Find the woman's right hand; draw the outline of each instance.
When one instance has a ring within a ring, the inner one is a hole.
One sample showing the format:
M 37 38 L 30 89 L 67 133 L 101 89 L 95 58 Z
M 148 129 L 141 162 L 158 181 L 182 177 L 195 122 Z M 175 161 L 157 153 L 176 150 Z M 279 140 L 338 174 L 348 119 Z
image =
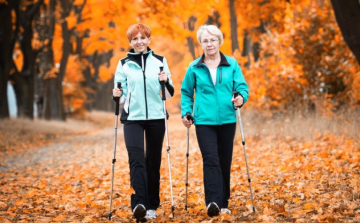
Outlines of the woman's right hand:
M 113 91 L 113 97 L 121 97 L 122 95 L 122 89 L 116 88 L 114 88 Z
M 189 120 L 188 120 L 186 115 L 185 115 L 182 120 L 185 127 L 190 128 L 193 123 L 191 119 Z

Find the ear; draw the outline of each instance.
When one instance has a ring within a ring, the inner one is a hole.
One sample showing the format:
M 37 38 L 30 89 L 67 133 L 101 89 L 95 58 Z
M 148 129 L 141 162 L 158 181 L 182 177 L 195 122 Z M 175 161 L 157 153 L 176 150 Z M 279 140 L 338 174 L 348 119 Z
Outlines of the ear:
M 149 44 L 151 40 L 151 37 L 147 38 L 149 39 Z

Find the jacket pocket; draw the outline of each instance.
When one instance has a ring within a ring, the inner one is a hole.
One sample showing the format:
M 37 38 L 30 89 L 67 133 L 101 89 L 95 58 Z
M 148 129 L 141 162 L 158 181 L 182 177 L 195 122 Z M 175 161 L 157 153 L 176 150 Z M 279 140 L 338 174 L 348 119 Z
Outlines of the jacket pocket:
M 127 120 L 129 116 L 130 112 L 130 108 L 131 92 L 129 95 L 129 99 L 127 100 L 126 101 L 122 110 L 122 111 L 120 119 L 121 123 L 125 123 Z M 127 106 L 127 109 L 124 107 Z M 128 112 L 125 111 L 128 110 Z

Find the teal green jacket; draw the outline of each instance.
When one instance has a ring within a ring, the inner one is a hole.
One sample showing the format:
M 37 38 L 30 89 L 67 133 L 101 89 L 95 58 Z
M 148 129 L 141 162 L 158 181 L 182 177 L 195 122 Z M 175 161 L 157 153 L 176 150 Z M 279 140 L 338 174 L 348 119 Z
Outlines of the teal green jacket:
M 181 117 L 185 116 L 188 112 L 193 115 L 195 121 L 195 125 L 220 125 L 230 123 L 236 123 L 236 111 L 231 100 L 232 100 L 232 92 L 235 91 L 239 92 L 243 98 L 245 103 L 248 98 L 248 86 L 242 74 L 240 67 L 235 59 L 220 53 L 221 57 L 221 61 L 217 69 L 216 85 L 214 85 L 211 77 L 210 70 L 204 62 L 204 55 L 190 63 L 190 64 L 183 80 L 181 90 Z

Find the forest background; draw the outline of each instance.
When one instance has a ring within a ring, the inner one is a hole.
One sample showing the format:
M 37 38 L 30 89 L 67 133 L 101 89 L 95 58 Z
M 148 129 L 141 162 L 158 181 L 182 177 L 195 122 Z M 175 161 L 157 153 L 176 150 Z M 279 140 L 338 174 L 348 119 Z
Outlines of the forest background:
M 113 111 L 114 103 L 111 99 L 114 73 L 119 59 L 125 57 L 129 47 L 125 32 L 130 25 L 141 22 L 152 28 L 151 49 L 167 58 L 175 88 L 175 97 L 167 101 L 167 108 L 175 121 L 171 127 L 174 144 L 183 146 L 185 132 L 179 121 L 180 86 L 188 65 L 193 60 L 203 54 L 195 32 L 203 24 L 213 24 L 219 27 L 224 34 L 224 43 L 220 49 L 224 54 L 232 56 L 238 61 L 250 89 L 249 100 L 242 110 L 245 130 L 249 137 L 250 147 L 258 149 L 249 151 L 251 172 L 259 183 L 254 185 L 259 214 L 252 217 L 246 184 L 233 184 L 232 191 L 243 191 L 233 202 L 235 213 L 246 213 L 235 216 L 223 216 L 217 220 L 243 221 L 359 221 L 360 177 L 359 117 L 360 91 L 360 2 L 356 0 L 218 0 L 198 1 L 166 0 L 162 1 L 144 0 L 0 0 L 0 157 L 2 161 L 0 167 L 1 178 L 0 195 L 0 220 L 12 221 L 22 219 L 53 221 L 76 220 L 87 222 L 104 220 L 107 197 L 101 192 L 92 195 L 104 203 L 99 204 L 86 195 L 96 187 L 75 191 L 86 197 L 72 202 L 70 208 L 53 197 L 57 194 L 70 194 L 84 182 L 84 177 L 93 174 L 85 164 L 76 167 L 76 173 L 83 172 L 81 180 L 72 175 L 69 185 L 62 175 L 67 169 L 53 173 L 54 185 L 40 174 L 44 169 L 32 171 L 36 167 L 29 165 L 24 173 L 18 172 L 22 165 L 15 165 L 16 169 L 12 169 L 17 152 L 37 151 L 40 146 L 51 148 L 56 139 L 65 140 L 71 135 L 96 134 L 91 128 L 108 128 L 113 124 L 108 117 L 111 113 L 103 113 L 98 111 Z M 180 213 L 184 219 L 200 221 L 206 220 L 202 205 L 202 183 L 196 183 L 196 191 L 191 196 L 193 210 L 190 217 Z M 119 189 L 116 212 L 121 221 L 131 221 L 131 212 L 126 205 L 128 188 Z M 9 82 L 14 90 L 17 110 L 16 118 L 9 119 L 8 90 Z M 45 193 L 52 194 L 51 201 L 59 204 L 48 208 L 36 194 L 45 188 L 52 188 Z M 243 160 L 234 159 L 233 168 L 235 173 L 245 172 Z M 166 221 L 170 204 L 166 203 L 160 211 L 160 221 Z M 103 189 L 108 189 L 108 182 L 102 178 L 110 173 L 106 171 L 97 180 Z M 196 159 L 201 160 L 195 139 L 192 147 Z M 184 162 L 176 159 L 173 164 L 176 170 L 184 167 Z M 193 165 L 193 173 L 201 173 L 201 164 Z M 84 144 L 76 149 L 85 147 L 85 141 L 82 137 L 77 143 Z M 98 210 L 91 214 L 81 212 L 82 207 L 89 211 Z M 128 173 L 121 171 L 121 178 L 126 179 Z M 30 182 L 37 186 L 30 188 L 24 185 Z M 175 178 L 175 186 L 184 184 Z M 202 180 L 202 174 L 193 176 L 198 180 Z M 292 181 L 300 183 L 295 190 Z M 310 184 L 314 190 L 303 189 Z M 63 183 L 64 189 L 54 189 Z M 234 155 L 244 156 L 238 150 Z M 168 199 L 170 194 L 164 193 L 164 198 Z M 286 192 L 296 192 L 287 197 Z M 79 126 L 90 129 L 80 130 Z
M 65 120 L 68 115 L 80 115 L 89 110 L 111 110 L 114 105 L 108 98 L 113 86 L 113 76 L 119 59 L 125 57 L 129 47 L 125 32 L 131 24 L 141 22 L 149 25 L 152 29 L 152 41 L 150 46 L 155 52 L 166 56 L 169 62 L 175 87 L 175 98 L 170 101 L 168 106 L 171 111 L 178 112 L 179 108 L 181 82 L 189 62 L 200 56 L 203 52 L 196 38 L 196 31 L 203 24 L 213 24 L 219 27 L 226 37 L 221 51 L 236 58 L 239 62 L 251 90 L 250 99 L 246 108 L 272 115 L 276 113 L 291 113 L 299 111 L 314 112 L 318 114 L 328 114 L 341 110 L 357 109 L 360 102 L 359 35 L 359 3 L 355 0 L 344 3 L 321 0 L 275 1 L 248 0 L 244 1 L 160 1 L 66 0 L 56 1 L 0 0 L 2 24 L 0 81 L 1 87 L 1 108 L 0 117 L 8 117 L 7 82 L 10 81 L 15 91 L 18 112 L 17 117 L 34 118 L 34 101 L 37 106 L 35 115 L 39 118 Z

